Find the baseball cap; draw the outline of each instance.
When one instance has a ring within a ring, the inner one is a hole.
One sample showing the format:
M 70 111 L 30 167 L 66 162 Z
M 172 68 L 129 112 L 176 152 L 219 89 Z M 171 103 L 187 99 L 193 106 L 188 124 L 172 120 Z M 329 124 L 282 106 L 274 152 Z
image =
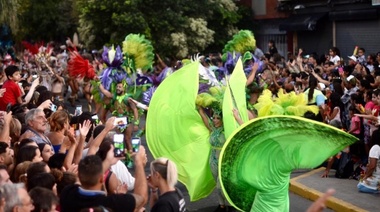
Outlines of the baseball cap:
M 357 62 L 357 58 L 353 55 L 351 56 L 349 56 L 347 57 L 355 62 Z

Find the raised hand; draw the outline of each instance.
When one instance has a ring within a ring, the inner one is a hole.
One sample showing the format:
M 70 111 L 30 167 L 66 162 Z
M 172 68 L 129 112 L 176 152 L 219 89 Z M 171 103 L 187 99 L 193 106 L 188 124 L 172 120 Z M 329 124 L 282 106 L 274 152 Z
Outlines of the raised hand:
M 81 135 L 85 137 L 85 135 L 86 137 L 92 125 L 91 121 L 90 120 L 86 120 L 83 122 L 83 126 L 82 124 L 79 124 L 79 130 Z

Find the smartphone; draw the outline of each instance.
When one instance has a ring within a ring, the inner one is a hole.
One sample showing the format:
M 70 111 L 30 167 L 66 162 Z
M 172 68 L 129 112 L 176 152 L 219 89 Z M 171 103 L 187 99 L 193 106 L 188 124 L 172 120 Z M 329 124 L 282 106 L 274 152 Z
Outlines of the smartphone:
M 57 110 L 57 105 L 53 104 L 52 104 L 50 108 L 51 111 L 56 112 Z
M 116 119 L 115 117 L 114 124 L 116 126 L 123 126 L 128 124 L 127 119 L 127 117 L 117 117 Z
M 81 115 L 82 113 L 82 106 L 81 105 L 77 105 L 75 111 L 74 115 L 77 116 Z
M 123 157 L 125 156 L 124 145 L 124 134 L 114 134 L 113 138 L 114 152 L 114 156 L 117 157 Z
M 341 67 L 339 67 L 338 70 L 340 75 L 342 75 L 344 72 L 343 68 Z
M 96 114 L 92 116 L 92 120 L 94 124 L 95 123 L 97 126 L 99 123 L 99 119 L 98 114 L 97 116 Z
M 139 148 L 141 143 L 141 139 L 137 137 L 133 137 L 135 138 L 132 138 L 131 142 L 132 144 L 132 151 L 134 152 L 138 152 L 139 150 Z

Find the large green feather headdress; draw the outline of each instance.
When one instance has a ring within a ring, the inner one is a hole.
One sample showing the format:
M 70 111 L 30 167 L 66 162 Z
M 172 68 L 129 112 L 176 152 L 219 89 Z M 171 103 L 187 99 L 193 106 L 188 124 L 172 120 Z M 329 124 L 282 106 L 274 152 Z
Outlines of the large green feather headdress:
M 214 86 L 216 87 L 212 87 L 209 89 L 209 93 L 201 93 L 197 95 L 196 102 L 195 100 L 196 105 L 200 106 L 204 108 L 211 108 L 215 114 L 221 114 L 222 112 L 223 98 L 225 90 L 225 86 L 221 87 Z
M 239 53 L 243 55 L 245 52 L 250 51 L 254 51 L 256 48 L 256 41 L 253 34 L 250 30 L 241 30 L 236 34 L 234 35 L 232 40 L 228 41 L 223 50 L 223 53 L 232 52 L 230 53 L 234 52 Z
M 125 57 L 124 64 L 128 69 L 134 72 L 138 69 L 145 71 L 149 70 L 152 66 L 154 59 L 153 47 L 150 41 L 146 39 L 144 35 L 136 34 L 129 34 L 125 39 L 123 42 L 123 47 L 122 49 Z

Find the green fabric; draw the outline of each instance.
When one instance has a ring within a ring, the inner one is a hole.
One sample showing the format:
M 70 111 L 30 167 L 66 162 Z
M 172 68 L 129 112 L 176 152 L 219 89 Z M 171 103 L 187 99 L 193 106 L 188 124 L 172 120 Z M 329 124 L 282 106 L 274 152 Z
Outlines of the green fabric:
M 246 101 L 245 90 L 247 79 L 243 70 L 243 65 L 240 57 L 227 83 L 227 87 L 224 94 L 223 103 L 223 123 L 225 132 L 225 136 L 227 139 L 235 129 L 239 127 L 239 125 L 235 119 L 232 112 L 233 108 L 238 109 L 240 117 L 244 122 L 248 121 L 248 116 L 246 106 Z
M 288 190 L 291 171 L 296 169 L 307 168 L 313 168 L 319 165 L 329 157 L 334 155 L 347 146 L 355 142 L 356 138 L 340 130 L 328 125 L 303 118 L 294 116 L 269 116 L 254 119 L 244 124 L 233 133 L 226 142 L 221 152 L 219 160 L 219 178 L 221 182 L 222 188 L 227 199 L 232 205 L 244 211 L 289 211 L 289 203 Z
M 212 175 L 209 163 L 209 159 L 211 148 L 209 141 L 209 132 L 196 109 L 195 102 L 198 89 L 198 74 L 199 62 L 195 62 L 185 66 L 175 72 L 162 82 L 155 92 L 150 103 L 146 123 L 146 136 L 149 149 L 155 158 L 162 157 L 167 157 L 176 163 L 178 171 L 179 179 L 186 187 L 189 193 L 191 201 L 195 201 L 208 196 L 213 190 L 216 184 Z

